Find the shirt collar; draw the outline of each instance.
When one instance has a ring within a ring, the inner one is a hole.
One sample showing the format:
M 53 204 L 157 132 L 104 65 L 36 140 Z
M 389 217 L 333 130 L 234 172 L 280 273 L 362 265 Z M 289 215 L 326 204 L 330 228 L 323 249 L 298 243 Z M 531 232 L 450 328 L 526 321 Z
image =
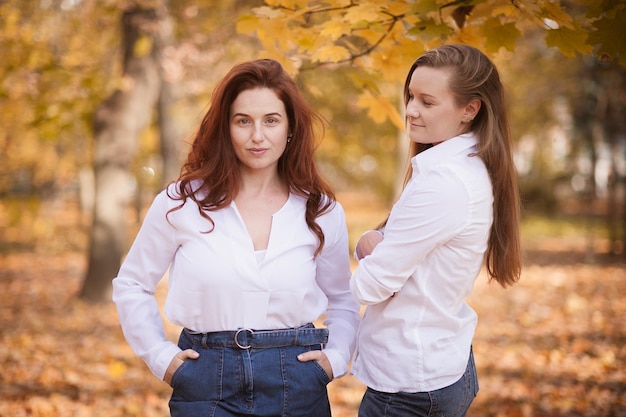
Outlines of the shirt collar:
M 476 151 L 476 147 L 478 140 L 474 133 L 470 132 L 452 138 L 438 144 L 414 156 L 411 161 L 414 176 L 421 172 L 426 172 L 431 169 L 437 164 L 443 160 L 460 153 L 465 152 L 468 154 Z

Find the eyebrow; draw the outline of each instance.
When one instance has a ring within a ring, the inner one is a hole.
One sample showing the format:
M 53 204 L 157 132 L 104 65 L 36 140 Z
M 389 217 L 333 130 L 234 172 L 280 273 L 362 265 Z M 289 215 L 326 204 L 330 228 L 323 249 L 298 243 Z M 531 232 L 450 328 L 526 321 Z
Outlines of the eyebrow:
M 434 100 L 438 100 L 437 96 L 427 93 L 420 93 L 418 94 L 414 94 L 415 97 L 426 98 L 432 99 Z
M 284 116 L 281 113 L 277 112 L 271 112 L 273 113 L 268 113 L 262 116 L 265 117 L 275 117 L 277 116 L 281 118 Z M 241 116 L 244 117 L 250 117 L 250 115 L 243 113 L 235 113 L 231 116 L 234 117 L 232 118 Z
M 415 96 L 420 96 L 424 97 L 424 96 L 433 98 L 437 98 L 433 95 L 428 93 L 422 92 L 418 92 L 417 95 L 415 91 L 413 91 L 410 87 L 406 89 L 408 90 L 407 91 Z

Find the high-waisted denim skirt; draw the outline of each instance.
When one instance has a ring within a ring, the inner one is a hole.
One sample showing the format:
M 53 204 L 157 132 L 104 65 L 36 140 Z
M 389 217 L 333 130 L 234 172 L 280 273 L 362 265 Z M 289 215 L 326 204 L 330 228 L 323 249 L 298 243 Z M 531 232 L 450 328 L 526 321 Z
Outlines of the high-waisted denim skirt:
M 243 329 L 225 332 L 197 333 L 184 329 L 181 333 L 178 345 L 181 349 L 193 349 L 199 353 L 199 359 L 188 359 L 176 370 L 171 381 L 173 392 L 169 403 L 171 415 L 175 417 L 285 416 L 296 417 L 330 417 L 330 410 L 327 389 L 330 378 L 317 361 L 299 362 L 296 355 L 312 350 L 320 350 L 328 337 L 328 329 L 315 329 L 312 323 L 298 328 L 273 330 L 257 330 Z

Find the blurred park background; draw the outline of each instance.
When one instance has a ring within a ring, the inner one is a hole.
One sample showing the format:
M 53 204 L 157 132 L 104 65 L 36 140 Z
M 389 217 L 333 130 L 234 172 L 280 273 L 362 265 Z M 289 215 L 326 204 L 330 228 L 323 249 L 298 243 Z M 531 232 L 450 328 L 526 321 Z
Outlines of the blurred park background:
M 411 62 L 425 50 L 443 43 L 463 42 L 483 49 L 496 62 L 508 91 L 511 120 L 523 202 L 523 238 L 525 265 L 520 284 L 505 291 L 480 276 L 469 303 L 480 313 L 475 348 L 481 390 L 469 416 L 626 416 L 626 298 L 626 4 L 617 0 L 466 0 L 329 1 L 277 0 L 0 0 L 0 366 L 0 416 L 167 416 L 168 386 L 155 379 L 124 342 L 110 298 L 110 284 L 153 196 L 176 177 L 190 139 L 206 109 L 213 86 L 236 62 L 262 57 L 277 58 L 296 79 L 307 98 L 329 123 L 316 155 L 324 176 L 332 183 L 346 212 L 352 248 L 360 234 L 383 219 L 394 200 L 406 165 L 407 140 L 403 133 L 402 84 Z M 355 416 L 364 387 L 350 375 L 329 385 L 335 417 Z M 167 328 L 173 340 L 179 329 Z

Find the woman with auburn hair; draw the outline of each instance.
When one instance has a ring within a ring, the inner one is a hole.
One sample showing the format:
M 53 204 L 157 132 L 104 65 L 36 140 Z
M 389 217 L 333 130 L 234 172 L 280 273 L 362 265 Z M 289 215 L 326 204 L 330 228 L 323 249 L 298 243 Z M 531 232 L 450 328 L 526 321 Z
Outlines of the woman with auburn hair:
M 323 122 L 302 97 L 295 83 L 275 60 L 257 60 L 236 65 L 215 88 L 209 108 L 198 129 L 180 176 L 155 198 L 113 285 L 113 294 L 126 340 L 154 373 L 174 388 L 169 404 L 172 416 L 331 416 L 326 384 L 347 373 L 359 320 L 358 305 L 349 292 L 350 273 L 347 232 L 344 212 L 327 183 L 319 176 L 314 160 L 316 124 Z M 154 293 L 169 267 L 169 278 L 164 313 L 171 322 L 183 328 L 177 345 L 167 340 Z M 312 323 L 324 315 L 326 327 L 316 328 Z
M 446 45 L 427 52 L 416 60 L 410 69 L 404 87 L 407 132 L 411 142 L 410 163 L 402 193 L 381 226 L 362 235 L 354 252 L 360 261 L 351 279 L 351 290 L 360 303 L 368 305 L 360 326 L 353 373 L 368 386 L 359 410 L 359 417 L 412 416 L 464 416 L 479 389 L 472 350 L 472 341 L 478 317 L 464 299 L 470 294 L 484 261 L 489 277 L 505 287 L 516 282 L 521 274 L 520 221 L 520 206 L 503 85 L 494 64 L 478 49 L 464 45 Z

